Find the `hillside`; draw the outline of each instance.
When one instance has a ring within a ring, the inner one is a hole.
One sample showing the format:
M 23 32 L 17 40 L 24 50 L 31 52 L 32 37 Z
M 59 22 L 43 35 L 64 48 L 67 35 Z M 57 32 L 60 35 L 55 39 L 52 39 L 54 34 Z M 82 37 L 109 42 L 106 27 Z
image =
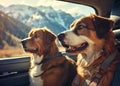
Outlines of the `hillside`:
M 15 19 L 8 16 L 2 12 L 0 12 L 0 49 L 6 49 L 12 47 L 18 47 L 19 45 L 20 38 L 21 39 L 25 37 L 26 37 L 27 34 L 26 33 L 28 32 L 29 28 L 28 27 L 17 20 L 15 20 Z

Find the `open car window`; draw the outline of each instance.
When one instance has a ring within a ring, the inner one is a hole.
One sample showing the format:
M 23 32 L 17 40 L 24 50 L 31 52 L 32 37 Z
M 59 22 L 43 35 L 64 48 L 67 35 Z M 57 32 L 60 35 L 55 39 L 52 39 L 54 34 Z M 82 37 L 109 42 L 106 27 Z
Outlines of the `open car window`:
M 65 30 L 69 29 L 69 25 L 76 19 L 80 18 L 80 17 L 89 15 L 91 13 L 95 13 L 94 9 L 90 7 L 83 5 L 67 2 L 51 0 L 12 0 L 9 1 L 5 0 L 0 0 L 0 58 L 7 57 L 12 57 L 28 55 L 29 54 L 26 54 L 22 48 L 20 41 L 22 39 L 26 37 L 27 37 L 28 33 L 29 32 L 31 28 L 36 27 L 36 28 L 45 27 L 49 28 L 52 31 L 56 34 L 57 34 Z

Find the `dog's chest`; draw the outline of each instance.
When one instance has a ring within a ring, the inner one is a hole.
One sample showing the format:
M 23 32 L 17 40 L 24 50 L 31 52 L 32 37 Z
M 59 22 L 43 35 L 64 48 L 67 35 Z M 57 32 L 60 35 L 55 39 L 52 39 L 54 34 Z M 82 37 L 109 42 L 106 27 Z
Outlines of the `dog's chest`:
M 31 70 L 30 74 L 33 76 L 38 76 L 44 72 L 41 70 L 42 63 L 41 65 L 35 65 L 35 67 Z
M 42 80 L 40 75 L 44 72 L 41 70 L 42 63 L 41 65 L 36 65 L 30 72 L 30 79 L 31 85 L 29 86 L 43 86 L 43 80 Z
M 88 78 L 92 78 L 98 71 L 99 73 L 100 67 L 101 66 L 99 66 L 90 68 L 77 67 L 78 74 L 82 76 L 83 77 Z
M 43 60 L 41 58 L 43 57 L 35 57 L 32 61 L 33 67 L 30 71 L 30 86 L 43 86 L 43 80 L 41 78 L 41 74 L 44 72 L 41 70 L 42 64 L 37 65 L 34 63 L 39 63 Z
M 34 77 L 36 78 L 32 77 L 30 81 L 30 86 L 43 86 L 43 79 L 42 81 L 41 77 Z

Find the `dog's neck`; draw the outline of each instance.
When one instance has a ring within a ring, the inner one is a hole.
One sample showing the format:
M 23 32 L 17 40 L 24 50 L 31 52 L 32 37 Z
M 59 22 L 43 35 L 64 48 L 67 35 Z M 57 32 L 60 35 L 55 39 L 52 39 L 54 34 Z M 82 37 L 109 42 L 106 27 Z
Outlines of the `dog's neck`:
M 55 58 L 58 54 L 60 54 L 57 46 L 54 42 L 49 48 L 50 49 L 45 50 L 44 49 L 42 53 L 33 54 L 32 61 L 33 66 L 34 65 L 44 63 L 46 59 L 47 60 Z
M 36 65 L 36 63 L 40 63 L 43 59 L 44 56 L 43 55 L 39 56 L 40 55 L 33 54 L 33 57 L 31 59 L 31 66 L 30 75 L 33 77 L 37 76 L 43 73 L 42 69 L 41 71 L 42 64 L 40 65 Z
M 79 65 L 84 68 L 84 67 L 88 67 L 89 66 L 97 59 L 101 56 L 103 55 L 103 50 L 100 51 L 95 53 L 96 52 L 90 52 L 90 54 L 88 53 L 84 53 L 78 54 L 77 59 L 77 65 Z M 92 53 L 94 54 L 91 54 Z
M 100 66 L 101 65 L 97 64 L 94 66 L 93 67 L 93 63 L 98 59 L 102 57 L 103 57 L 104 53 L 103 49 L 102 51 L 101 49 L 100 51 L 95 53 L 95 51 L 93 55 L 92 53 L 90 58 L 90 54 L 88 54 L 82 53 L 78 55 L 77 60 L 77 66 L 78 64 L 77 71 L 78 69 L 78 74 L 85 78 L 90 77 L 96 72 L 100 70 L 99 69 Z
M 32 58 L 31 59 L 31 67 L 33 67 L 38 63 L 40 63 L 43 59 L 44 56 L 43 55 L 39 56 L 40 55 L 33 54 Z
M 99 70 L 99 66 L 95 67 L 97 68 L 94 67 L 94 68 L 91 66 L 89 65 L 92 64 L 93 60 L 95 59 L 93 58 L 99 58 L 101 56 L 101 52 L 97 53 L 99 54 L 93 55 L 92 59 L 93 59 L 92 61 L 91 59 L 92 62 L 88 62 L 90 61 L 86 58 L 90 58 L 88 57 L 84 57 L 87 55 L 83 54 L 79 54 L 77 58 L 77 65 L 79 65 L 77 68 L 79 76 L 80 75 L 82 76 L 80 77 L 88 78 L 86 77 L 91 77 L 92 73 L 98 71 Z M 96 56 L 98 57 L 95 57 Z M 94 70 L 94 71 L 93 72 L 93 70 Z
M 54 42 L 48 50 L 44 50 L 43 55 L 45 56 L 43 57 L 53 56 L 59 52 L 59 51 L 57 46 Z
M 91 79 L 95 78 L 98 74 L 102 74 L 100 75 L 101 77 L 103 72 L 104 74 L 105 69 L 106 71 L 112 61 L 114 60 L 117 54 L 117 50 L 115 51 L 111 54 L 106 56 L 107 55 L 103 53 L 102 55 L 89 66 L 88 67 L 84 67 L 81 65 L 82 66 L 78 66 L 77 71 L 78 69 L 78 74 L 82 76 L 80 77 L 84 77 L 84 79 L 91 81 Z
M 47 69 L 44 70 L 42 68 L 43 65 L 45 65 L 46 63 L 56 58 L 62 54 L 58 50 L 57 46 L 54 43 L 53 46 L 52 45 L 50 49 L 43 52 L 42 54 L 39 55 L 39 54 L 33 54 L 33 56 L 32 59 L 31 59 L 32 61 L 31 61 L 31 68 L 33 68 L 33 70 L 38 71 L 38 72 L 33 74 L 35 76 L 40 76 L 41 74 L 44 73 L 44 71 Z M 41 71 L 38 71 L 38 70 L 41 70 Z M 41 72 L 42 71 L 42 72 Z
M 54 59 L 58 57 L 61 57 L 63 55 L 59 52 L 57 53 L 53 54 L 55 55 L 44 57 L 44 55 L 42 55 L 40 56 L 35 54 L 31 62 L 31 68 L 35 71 L 37 72 L 32 72 L 32 74 L 34 77 L 38 77 L 45 73 L 46 71 L 47 70 L 51 68 L 52 66 L 52 64 L 49 65 L 48 63 Z M 45 69 L 44 67 L 45 65 Z

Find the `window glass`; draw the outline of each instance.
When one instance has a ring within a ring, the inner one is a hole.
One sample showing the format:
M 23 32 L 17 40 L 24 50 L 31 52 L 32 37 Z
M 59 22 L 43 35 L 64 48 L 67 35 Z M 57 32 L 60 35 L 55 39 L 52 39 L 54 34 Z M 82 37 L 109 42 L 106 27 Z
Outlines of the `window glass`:
M 24 51 L 21 45 L 20 40 L 26 37 L 27 37 L 28 33 L 32 27 L 40 28 L 41 27 L 47 27 L 56 34 L 57 34 L 65 30 L 69 29 L 69 25 L 76 19 L 80 18 L 80 17 L 89 15 L 91 13 L 95 13 L 94 9 L 90 7 L 78 4 L 67 2 L 51 0 L 0 0 L 0 58 L 7 57 L 13 57 L 27 55 Z

